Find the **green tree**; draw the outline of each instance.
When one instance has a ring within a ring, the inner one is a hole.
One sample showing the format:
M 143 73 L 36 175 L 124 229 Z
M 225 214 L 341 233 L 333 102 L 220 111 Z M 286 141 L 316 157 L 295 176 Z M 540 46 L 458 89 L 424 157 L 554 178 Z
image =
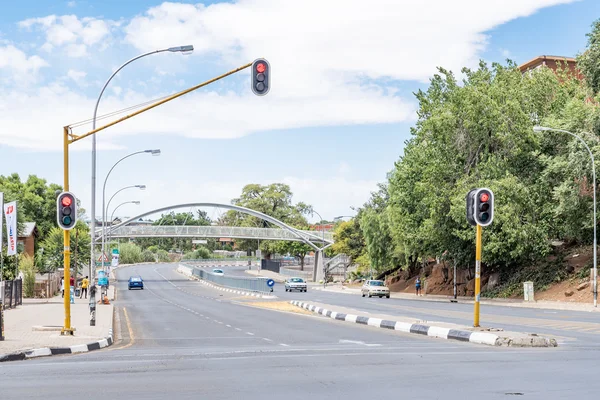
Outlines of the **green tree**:
M 63 253 L 64 249 L 64 230 L 54 226 L 46 236 L 40 246 L 44 249 L 43 253 L 38 256 L 42 258 L 39 262 L 41 265 L 40 272 L 47 273 L 63 267 L 64 257 Z M 74 229 L 69 231 L 71 244 L 71 255 L 70 260 L 72 270 L 77 266 L 77 271 L 82 271 L 85 267 L 89 266 L 90 260 L 90 248 L 91 240 L 88 227 L 83 221 L 78 220 Z
M 300 270 L 303 271 L 304 267 L 305 258 L 308 253 L 314 250 L 314 249 L 303 242 L 293 241 L 278 241 L 276 249 L 278 254 L 288 254 L 295 257 L 299 258 L 300 262 Z
M 334 244 L 331 246 L 335 254 L 343 253 L 348 255 L 354 263 L 356 262 L 361 255 L 365 253 L 366 247 L 364 236 L 360 226 L 359 218 L 357 217 L 349 221 L 345 221 L 337 224 L 334 230 Z
M 587 84 L 596 95 L 600 90 L 600 19 L 593 22 L 591 32 L 586 35 L 588 39 L 586 50 L 577 56 L 577 66 L 584 76 Z
M 292 200 L 293 195 L 289 186 L 281 183 L 275 183 L 268 185 L 250 184 L 245 186 L 240 197 L 232 200 L 232 204 L 251 209 L 266 214 L 292 226 L 307 226 L 305 215 L 312 213 L 312 207 L 301 202 L 294 204 Z M 221 224 L 230 226 L 257 227 L 267 228 L 274 226 L 266 221 L 246 214 L 234 211 L 228 211 L 221 220 Z M 276 241 L 261 241 L 261 250 L 267 259 L 271 254 L 276 253 L 279 245 Z M 237 240 L 235 244 L 241 249 L 249 252 L 257 249 L 259 243 L 255 240 Z

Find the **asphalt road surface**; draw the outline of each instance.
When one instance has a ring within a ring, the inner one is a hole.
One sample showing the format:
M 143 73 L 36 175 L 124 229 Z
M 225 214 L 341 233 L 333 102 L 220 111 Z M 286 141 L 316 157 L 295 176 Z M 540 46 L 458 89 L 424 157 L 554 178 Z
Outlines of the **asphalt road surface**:
M 0 397 L 8 399 L 261 399 L 354 399 L 377 398 L 440 399 L 504 399 L 522 395 L 528 399 L 589 398 L 600 389 L 595 371 L 600 355 L 594 343 L 582 336 L 576 340 L 578 344 L 549 349 L 515 349 L 497 348 L 435 339 L 335 321 L 317 316 L 291 314 L 249 307 L 247 298 L 235 297 L 186 279 L 175 271 L 173 265 L 144 265 L 119 269 L 117 308 L 122 340 L 110 348 L 86 354 L 0 364 Z M 133 274 L 142 275 L 146 290 L 127 291 L 126 279 Z M 292 293 L 290 297 L 314 296 L 328 303 L 329 294 L 310 291 L 306 293 Z M 377 307 L 388 299 L 373 299 L 361 302 L 363 309 Z M 354 301 L 354 295 L 330 294 L 339 301 Z
M 600 313 L 511 307 L 503 306 L 481 305 L 481 325 L 484 326 L 516 331 L 531 332 L 556 336 L 560 344 L 567 344 L 573 346 L 587 346 L 591 343 L 596 342 L 600 343 Z M 435 301 L 398 299 L 362 298 L 360 294 L 351 294 L 322 291 L 310 286 L 308 292 L 285 292 L 283 284 L 277 283 L 274 288 L 274 294 L 282 299 L 289 300 L 312 301 L 354 308 L 362 311 L 367 315 L 371 313 L 381 313 L 419 318 L 424 318 L 430 321 L 436 321 L 456 323 L 470 326 L 473 322 L 473 303 L 456 303 Z M 243 267 L 224 267 L 225 274 L 248 276 Z

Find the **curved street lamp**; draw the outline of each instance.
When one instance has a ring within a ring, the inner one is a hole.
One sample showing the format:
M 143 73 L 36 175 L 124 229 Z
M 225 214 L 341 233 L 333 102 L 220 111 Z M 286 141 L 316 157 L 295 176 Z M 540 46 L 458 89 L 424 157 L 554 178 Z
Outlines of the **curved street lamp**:
M 103 258 L 105 250 L 105 238 L 104 240 L 105 232 L 106 211 L 105 200 L 106 184 L 109 177 L 114 168 L 121 162 L 126 159 L 135 155 L 142 154 L 152 154 L 153 156 L 157 156 L 161 154 L 161 152 L 159 149 L 149 150 L 138 151 L 125 156 L 118 160 L 111 168 L 107 174 L 103 184 L 102 201 L 102 236 L 103 236 L 101 249 Z
M 106 209 L 106 214 L 108 214 L 108 210 L 112 200 L 118 193 L 124 190 L 132 188 L 139 188 L 140 190 L 144 190 L 146 189 L 146 185 L 129 185 L 131 186 L 127 186 L 120 189 L 113 194 L 107 203 L 106 206 L 105 211 Z M 107 221 L 103 221 L 104 224 Z
M 117 73 L 123 69 L 126 66 L 136 60 L 151 55 L 164 52 L 179 52 L 183 54 L 189 54 L 194 50 L 193 45 L 184 45 L 156 50 L 139 55 L 127 61 L 113 72 L 102 88 L 95 105 L 92 123 L 92 130 L 96 129 L 97 110 L 102 96 L 108 85 Z M 90 231 L 92 244 L 95 242 L 95 231 L 96 215 L 95 211 L 96 193 L 96 135 L 92 135 L 92 161 L 91 184 L 91 222 Z M 95 258 L 94 245 L 92 245 L 90 251 L 91 251 L 91 258 L 89 275 L 93 286 L 94 286 L 95 269 L 93 266 Z M 90 322 L 92 326 L 95 325 L 95 318 L 93 315 Z M 90 302 L 96 298 L 92 295 Z M 93 289 L 91 293 L 95 293 Z
M 137 201 L 128 201 L 121 203 L 115 207 L 115 208 L 111 214 L 111 222 L 113 219 L 114 215 L 118 208 L 119 208 L 124 205 L 129 204 L 141 205 L 139 204 L 142 202 L 135 200 Z
M 566 133 L 576 138 L 584 145 L 588 152 L 592 161 L 593 183 L 593 249 L 593 301 L 594 307 L 597 307 L 597 240 L 596 227 L 597 223 L 596 216 L 596 174 L 594 157 L 592 152 L 586 142 L 579 136 L 569 131 L 561 129 L 540 126 L 536 126 L 532 129 L 536 132 L 552 131 Z M 583 132 L 588 134 L 587 132 Z

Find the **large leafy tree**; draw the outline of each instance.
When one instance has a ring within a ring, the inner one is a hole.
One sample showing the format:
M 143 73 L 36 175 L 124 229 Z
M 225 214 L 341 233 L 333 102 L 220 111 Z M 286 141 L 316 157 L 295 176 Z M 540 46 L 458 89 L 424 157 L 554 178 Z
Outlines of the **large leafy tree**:
M 577 57 L 577 66 L 585 77 L 587 85 L 591 88 L 594 93 L 598 93 L 600 90 L 600 19 L 593 22 L 591 32 L 587 34 L 588 44 L 587 49 Z
M 63 267 L 64 231 L 58 227 L 53 227 L 42 242 L 40 246 L 44 250 L 37 255 L 42 257 L 39 263 L 38 270 L 42 273 L 51 272 Z M 84 272 L 90 261 L 90 249 L 91 239 L 88 226 L 82 221 L 78 220 L 74 229 L 69 231 L 71 244 L 71 267 L 75 272 L 75 266 L 78 272 Z
M 292 191 L 288 185 L 280 183 L 274 183 L 269 185 L 251 184 L 244 186 L 240 197 L 233 199 L 231 204 L 255 210 L 275 218 L 289 225 L 298 227 L 307 225 L 306 216 L 312 213 L 312 207 L 301 202 L 294 204 L 292 200 Z M 231 226 L 254 227 L 273 227 L 266 221 L 241 212 L 229 211 L 221 219 L 220 223 Z M 261 241 L 260 247 L 266 258 L 278 251 L 281 245 L 275 241 Z M 238 248 L 248 251 L 256 250 L 258 246 L 258 240 L 237 240 Z
M 549 250 L 549 238 L 560 238 L 583 242 L 588 241 L 591 227 L 591 201 L 585 184 L 591 180 L 589 162 L 585 150 L 568 135 L 552 133 L 535 133 L 532 126 L 541 123 L 578 132 L 593 131 L 598 117 L 598 108 L 587 99 L 585 86 L 573 76 L 560 71 L 558 75 L 546 68 L 523 75 L 511 62 L 505 65 L 481 63 L 476 70 L 464 69 L 462 83 L 449 71 L 442 69 L 432 79 L 429 88 L 416 94 L 419 103 L 418 120 L 402 156 L 389 176 L 388 203 L 384 213 L 367 212 L 361 223 L 372 263 L 380 264 L 389 259 L 380 246 L 369 245 L 367 230 L 375 232 L 382 227 L 387 213 L 394 256 L 404 255 L 403 263 L 409 267 L 416 266 L 417 260 L 447 254 L 464 265 L 473 259 L 474 229 L 467 224 L 465 216 L 465 194 L 473 187 L 490 187 L 496 194 L 496 215 L 494 223 L 485 230 L 483 258 L 486 263 L 495 268 L 509 268 L 544 257 Z M 596 137 L 589 137 L 597 152 Z

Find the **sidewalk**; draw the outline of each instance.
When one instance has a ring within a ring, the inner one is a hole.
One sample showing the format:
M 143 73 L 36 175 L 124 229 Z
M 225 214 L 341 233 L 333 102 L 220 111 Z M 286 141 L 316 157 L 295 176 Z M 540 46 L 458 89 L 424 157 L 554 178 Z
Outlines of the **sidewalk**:
M 315 302 L 303 302 L 293 300 L 289 302 L 296 306 L 338 321 L 349 323 L 356 323 L 374 327 L 399 331 L 406 333 L 423 335 L 442 339 L 459 341 L 496 346 L 521 347 L 557 347 L 557 339 L 527 333 L 506 331 L 482 327 L 475 328 L 468 326 L 442 322 L 429 321 L 397 315 L 383 314 L 370 314 L 366 317 L 362 312 L 352 308 L 337 306 Z
M 96 310 L 96 326 L 90 326 L 89 299 L 83 299 L 75 298 L 75 304 L 71 304 L 71 326 L 75 328 L 74 336 L 61 336 L 60 331 L 64 324 L 64 303 L 60 295 L 49 299 L 23 299 L 23 305 L 16 308 L 4 311 L 4 322 L 5 340 L 0 342 L 0 360 L 3 355 L 35 349 L 50 348 L 66 348 L 71 346 L 82 345 L 103 340 L 112 335 L 113 319 L 113 305 L 98 304 Z M 114 287 L 110 287 L 108 294 L 112 304 L 114 297 Z
M 583 303 L 544 301 L 524 302 L 526 301 L 515 299 L 490 299 L 482 298 L 480 302 L 483 305 L 489 305 L 509 307 L 560 310 L 598 312 L 600 308 L 594 308 L 592 303 Z M 449 302 L 454 299 L 452 296 L 442 295 L 430 295 L 418 296 L 409 293 L 391 292 L 390 297 L 392 298 L 419 301 L 440 302 Z M 319 290 L 328 292 L 361 295 L 360 288 L 351 288 L 337 284 L 330 284 L 324 289 L 322 284 L 318 286 L 310 287 L 314 290 Z M 466 304 L 473 304 L 474 301 L 472 297 L 458 297 L 456 302 Z

